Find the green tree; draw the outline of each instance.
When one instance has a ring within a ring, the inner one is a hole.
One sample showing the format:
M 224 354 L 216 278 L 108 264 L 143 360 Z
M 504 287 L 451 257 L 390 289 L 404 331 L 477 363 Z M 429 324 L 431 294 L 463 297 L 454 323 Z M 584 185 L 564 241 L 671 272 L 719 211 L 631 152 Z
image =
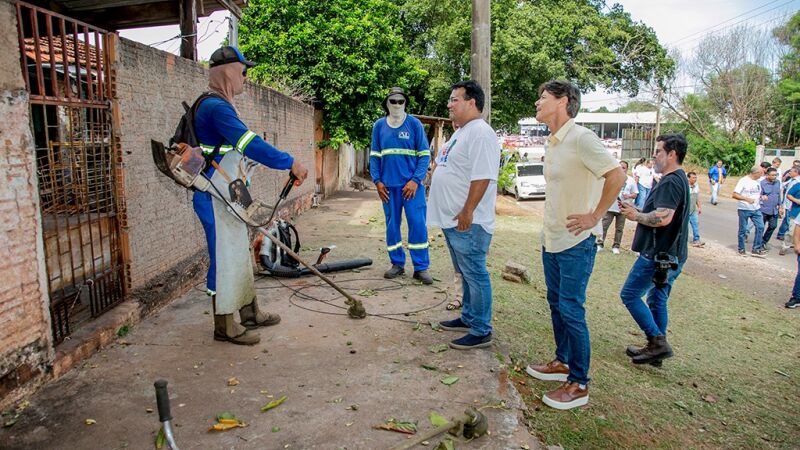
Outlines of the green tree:
M 779 72 L 780 76 L 777 89 L 778 99 L 776 106 L 778 110 L 781 140 L 784 144 L 793 145 L 800 143 L 800 102 L 800 12 L 798 12 L 784 25 L 773 30 L 773 34 L 783 46 L 787 46 L 788 50 L 782 59 Z
M 653 102 L 646 101 L 633 100 L 622 106 L 617 109 L 616 112 L 624 113 L 641 112 L 650 112 L 658 110 L 656 106 Z
M 673 63 L 659 43 L 653 30 L 642 23 L 634 22 L 619 4 L 603 12 L 605 2 L 594 0 L 542 0 L 538 1 L 494 0 L 492 4 L 492 121 L 495 128 L 508 128 L 522 117 L 534 115 L 539 84 L 552 78 L 563 77 L 574 81 L 585 91 L 600 87 L 617 92 L 623 91 L 636 96 L 641 82 L 660 81 L 672 73 Z M 408 29 L 414 33 L 407 39 L 429 74 L 420 89 L 420 96 L 425 99 L 424 108 L 428 114 L 444 115 L 449 85 L 469 76 L 471 2 L 464 0 L 399 0 Z
M 250 0 L 244 10 L 239 31 L 240 45 L 244 53 L 258 64 L 251 72 L 254 80 L 272 85 L 288 84 L 314 98 L 315 105 L 323 110 L 324 128 L 330 133 L 332 146 L 344 142 L 351 142 L 362 148 L 368 145 L 373 121 L 383 114 L 379 104 L 390 86 L 417 86 L 426 74 L 411 54 L 397 25 L 400 21 L 400 11 L 393 2 L 386 0 Z
M 608 108 L 606 106 L 602 106 L 593 111 L 594 112 L 602 113 L 606 113 L 610 112 Z

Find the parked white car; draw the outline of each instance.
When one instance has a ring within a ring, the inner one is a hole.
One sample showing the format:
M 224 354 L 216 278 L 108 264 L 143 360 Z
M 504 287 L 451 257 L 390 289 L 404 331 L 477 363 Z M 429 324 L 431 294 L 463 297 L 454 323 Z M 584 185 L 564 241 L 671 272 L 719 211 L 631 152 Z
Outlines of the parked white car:
M 509 187 L 505 189 L 507 193 L 514 195 L 517 200 L 531 198 L 544 198 L 546 189 L 546 181 L 543 173 L 544 163 L 540 162 L 521 162 L 515 164 L 515 173 L 512 175 L 513 179 L 513 184 Z

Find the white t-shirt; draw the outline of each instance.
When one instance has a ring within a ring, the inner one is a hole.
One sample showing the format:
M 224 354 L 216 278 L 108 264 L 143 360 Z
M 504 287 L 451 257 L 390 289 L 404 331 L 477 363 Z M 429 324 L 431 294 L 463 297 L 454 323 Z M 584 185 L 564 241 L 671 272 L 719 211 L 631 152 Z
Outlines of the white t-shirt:
M 634 203 L 635 199 L 632 199 L 627 196 L 634 194 L 638 194 L 638 188 L 636 182 L 632 176 L 628 176 L 625 184 L 621 190 L 620 194 L 618 195 L 618 199 L 623 202 L 630 203 Z M 614 201 L 608 211 L 613 212 L 620 213 L 618 202 Z
M 641 164 L 635 168 L 633 172 L 635 176 L 639 177 L 638 183 L 648 189 L 652 188 L 654 176 L 654 172 L 652 168 L 647 167 L 646 164 Z
M 760 203 L 761 187 L 758 180 L 754 180 L 749 176 L 743 176 L 739 181 L 734 189 L 734 192 L 746 198 L 753 199 L 754 203 L 750 203 L 740 200 L 737 204 L 737 209 L 754 211 L 760 209 Z
M 495 219 L 496 187 L 499 170 L 501 150 L 496 138 L 495 131 L 482 119 L 474 119 L 458 129 L 444 145 L 436 159 L 436 167 L 432 176 L 427 209 L 427 223 L 431 226 L 437 226 L 443 229 L 456 227 L 458 222 L 455 218 L 465 205 L 468 195 L 471 181 L 489 179 L 490 183 L 473 213 L 473 223 L 482 226 L 486 232 L 492 234 L 495 227 Z

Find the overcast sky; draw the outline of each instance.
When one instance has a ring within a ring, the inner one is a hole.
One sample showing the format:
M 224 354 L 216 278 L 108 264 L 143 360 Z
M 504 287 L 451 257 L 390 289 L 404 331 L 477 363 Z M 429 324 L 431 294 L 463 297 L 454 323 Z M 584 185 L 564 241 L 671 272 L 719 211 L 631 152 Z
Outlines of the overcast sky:
M 724 31 L 734 26 L 745 24 L 771 29 L 800 8 L 800 0 L 617 0 L 634 20 L 643 22 L 654 29 L 661 43 L 669 48 L 678 48 L 685 54 L 690 53 L 707 33 Z M 220 44 L 228 32 L 227 12 L 217 12 L 206 18 L 201 18 L 198 28 L 198 51 L 200 59 L 207 59 Z M 121 31 L 123 37 L 157 47 L 177 54 L 179 50 L 179 29 L 178 25 Z M 584 95 L 583 106 L 592 110 L 604 106 L 614 108 L 629 101 L 626 96 L 600 91 Z

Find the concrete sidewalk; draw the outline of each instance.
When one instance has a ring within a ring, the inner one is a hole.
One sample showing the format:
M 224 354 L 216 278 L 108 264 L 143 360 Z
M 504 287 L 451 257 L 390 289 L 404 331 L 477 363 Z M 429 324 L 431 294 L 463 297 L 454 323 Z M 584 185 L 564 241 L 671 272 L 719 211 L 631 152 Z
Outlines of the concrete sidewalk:
M 268 277 L 257 280 L 261 308 L 282 315 L 281 324 L 260 331 L 262 342 L 250 348 L 213 341 L 209 298 L 196 288 L 135 326 L 129 334 L 35 395 L 14 426 L 0 430 L 0 448 L 58 448 L 71 449 L 152 448 L 159 424 L 155 406 L 153 383 L 158 378 L 168 379 L 178 446 L 182 449 L 234 448 L 239 449 L 383 449 L 405 441 L 403 434 L 372 428 L 388 419 L 416 421 L 421 431 L 432 428 L 428 419 L 431 411 L 451 418 L 469 406 L 496 405 L 482 410 L 489 417 L 491 434 L 468 443 L 455 442 L 458 449 L 512 449 L 541 447 L 523 423 L 524 404 L 507 378 L 507 370 L 501 362 L 502 344 L 484 350 L 432 352 L 431 347 L 461 336 L 457 333 L 433 331 L 428 322 L 455 317 L 444 309 L 447 282 L 426 286 L 414 283 L 409 274 L 397 282 L 381 278 L 388 265 L 385 249 L 382 212 L 374 192 L 342 193 L 295 220 L 304 246 L 301 255 L 313 261 L 320 245 L 336 244 L 329 261 L 368 256 L 376 263 L 357 272 L 343 272 L 332 277 L 351 292 L 361 294 L 368 313 L 384 315 L 355 321 L 345 315 L 341 297 L 314 277 L 276 280 Z M 245 421 L 249 426 L 218 433 L 207 432 L 217 414 L 229 411 Z M 433 258 L 431 271 L 438 279 L 449 280 L 452 274 L 449 260 Z M 288 399 L 274 410 L 260 412 L 261 406 L 284 395 Z M 460 379 L 449 387 L 439 381 L 448 374 Z M 434 234 L 434 247 L 444 243 Z M 433 439 L 427 448 L 432 448 L 440 439 Z M 434 371 L 421 365 L 436 366 Z

